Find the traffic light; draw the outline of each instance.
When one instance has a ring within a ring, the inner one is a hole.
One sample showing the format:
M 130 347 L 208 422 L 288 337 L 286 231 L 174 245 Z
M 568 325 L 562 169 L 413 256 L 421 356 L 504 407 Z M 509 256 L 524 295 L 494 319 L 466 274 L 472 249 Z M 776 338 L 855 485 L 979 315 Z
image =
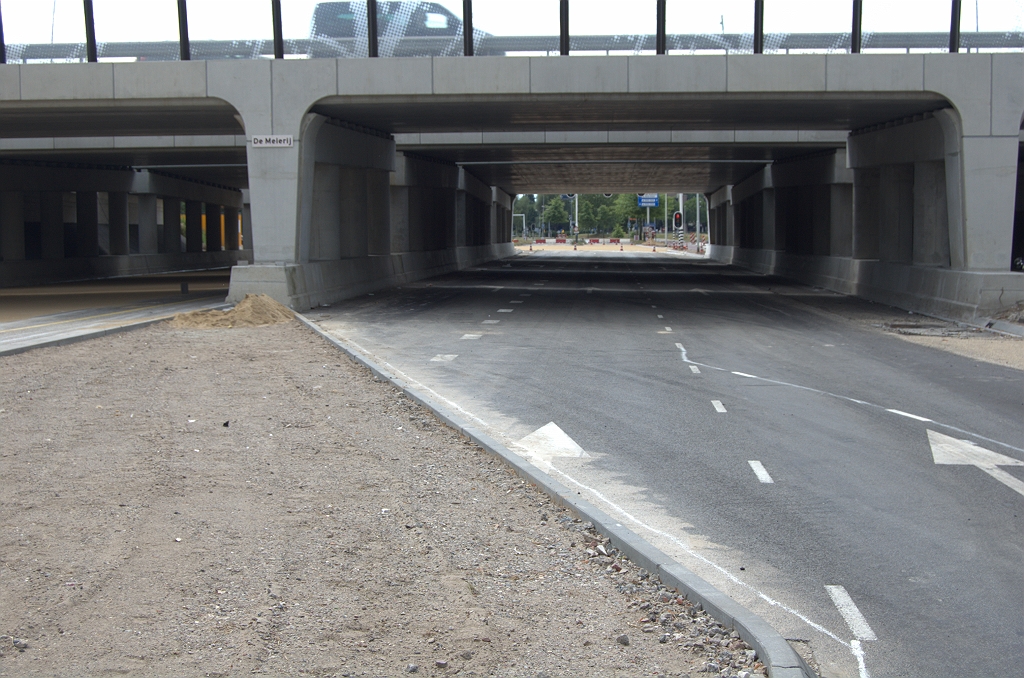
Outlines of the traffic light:
M 681 212 L 678 211 L 673 214 L 673 221 L 675 229 L 681 229 L 683 226 L 683 216 Z

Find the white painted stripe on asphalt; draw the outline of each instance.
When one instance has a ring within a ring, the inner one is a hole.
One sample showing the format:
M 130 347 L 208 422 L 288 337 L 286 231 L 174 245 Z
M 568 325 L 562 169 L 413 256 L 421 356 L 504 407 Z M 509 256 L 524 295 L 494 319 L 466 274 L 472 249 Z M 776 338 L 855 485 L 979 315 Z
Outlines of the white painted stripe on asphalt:
M 483 336 L 479 334 L 465 334 L 459 339 L 462 340 L 475 340 L 479 339 Z
M 456 354 L 439 354 L 431 358 L 431 362 L 450 362 L 459 356 Z
M 851 649 L 852 653 L 857 660 L 859 673 L 860 678 L 871 678 L 866 666 L 865 655 L 860 640 L 851 640 Z
M 848 625 L 851 631 L 858 640 L 877 640 L 877 637 L 861 613 L 844 587 L 839 585 L 826 585 L 825 587 L 834 604 Z
M 521 300 L 512 300 L 508 303 L 513 304 L 520 304 L 525 303 Z
M 918 421 L 927 422 L 931 422 L 932 420 L 927 418 L 916 415 L 902 411 L 894 409 L 887 409 L 886 411 L 902 416 L 910 418 Z
M 718 413 L 725 413 L 728 412 L 720 400 L 711 400 L 712 404 Z
M 772 478 L 761 462 L 757 460 L 750 460 L 748 463 L 761 483 L 768 484 L 773 484 L 774 482 Z
M 514 309 L 508 308 L 510 309 L 498 309 L 498 311 L 496 312 L 503 313 L 509 313 L 513 312 Z
M 700 372 L 699 368 L 695 365 L 691 365 L 689 366 L 690 368 L 692 373 L 699 374 Z
M 732 374 L 743 377 L 757 379 L 756 375 L 752 375 L 740 372 L 734 371 L 733 370 Z
M 672 330 L 672 328 L 667 326 L 664 328 L 666 332 L 671 332 Z
M 656 316 L 660 319 L 663 319 L 663 315 L 659 314 Z
M 501 321 L 497 320 L 485 320 L 480 324 L 497 324 Z

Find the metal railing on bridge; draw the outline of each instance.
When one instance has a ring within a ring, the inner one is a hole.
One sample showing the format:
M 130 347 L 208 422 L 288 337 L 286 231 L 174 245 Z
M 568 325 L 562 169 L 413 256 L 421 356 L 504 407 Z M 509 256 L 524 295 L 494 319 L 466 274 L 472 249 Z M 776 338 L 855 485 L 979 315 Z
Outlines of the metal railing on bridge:
M 949 12 L 935 12 L 936 0 L 858 0 L 824 3 L 807 0 L 712 0 L 699 6 L 683 0 L 632 0 L 625 9 L 621 0 L 484 0 L 314 2 L 310 0 L 206 0 L 189 4 L 184 0 L 149 0 L 133 3 L 116 0 L 54 0 L 52 4 L 28 0 L 2 0 L 0 7 L 0 63 L 22 63 L 96 61 L 146 61 L 281 58 L 562 55 L 567 54 L 776 54 L 886 52 L 1024 51 L 1024 9 L 1000 0 L 949 1 Z

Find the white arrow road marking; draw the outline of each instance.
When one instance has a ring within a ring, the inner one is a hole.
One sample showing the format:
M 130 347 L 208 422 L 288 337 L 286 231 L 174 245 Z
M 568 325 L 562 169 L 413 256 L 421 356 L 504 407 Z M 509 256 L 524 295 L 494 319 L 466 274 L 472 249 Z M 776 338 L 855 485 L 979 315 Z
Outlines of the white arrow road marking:
M 560 428 L 552 421 L 516 442 L 515 444 L 527 452 L 527 454 L 537 466 L 546 471 L 551 470 L 553 458 L 558 457 L 588 458 L 591 456 Z
M 757 460 L 750 460 L 748 463 L 761 483 L 768 484 L 773 484 L 774 482 L 772 478 L 761 462 Z
M 1020 494 L 1024 496 L 1024 482 L 1012 475 L 998 468 L 998 466 L 1024 466 L 1024 462 L 989 450 L 976 445 L 970 441 L 957 439 L 928 429 L 927 432 L 935 464 L 950 465 L 970 465 L 975 466 Z
M 844 587 L 839 585 L 827 585 L 825 587 L 830 597 L 848 625 L 851 631 L 858 640 L 877 640 L 877 637 L 862 614 L 857 607 Z
M 431 362 L 450 362 L 459 356 L 456 354 L 439 354 L 430 359 Z
M 720 400 L 711 400 L 712 404 L 718 413 L 726 413 L 727 411 L 723 404 Z

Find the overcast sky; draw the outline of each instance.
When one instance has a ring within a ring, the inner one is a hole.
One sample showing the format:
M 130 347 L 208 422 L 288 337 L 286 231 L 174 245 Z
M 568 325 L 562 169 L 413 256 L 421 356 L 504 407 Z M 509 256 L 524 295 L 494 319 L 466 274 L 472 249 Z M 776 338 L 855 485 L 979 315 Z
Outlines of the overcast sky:
M 6 43 L 84 42 L 82 0 L 1 0 L 3 23 Z M 177 40 L 177 0 L 93 0 L 98 41 L 148 41 Z M 271 38 L 270 0 L 189 0 L 189 34 L 193 40 Z M 653 34 L 655 29 L 655 0 L 570 0 L 570 31 L 577 34 Z M 474 27 L 496 35 L 557 35 L 559 25 L 558 0 L 474 0 Z M 667 21 L 668 33 L 715 33 L 724 31 L 731 33 L 752 32 L 754 0 L 668 0 Z M 765 25 L 766 32 L 849 32 L 851 20 L 850 0 L 766 0 Z M 950 0 L 864 0 L 863 30 L 868 31 L 949 31 Z M 1024 4 L 1019 0 L 963 0 L 961 30 L 1006 31 L 1024 29 Z M 310 21 L 317 0 L 282 0 L 285 38 L 308 37 Z M 439 0 L 440 4 L 461 18 L 462 0 Z

